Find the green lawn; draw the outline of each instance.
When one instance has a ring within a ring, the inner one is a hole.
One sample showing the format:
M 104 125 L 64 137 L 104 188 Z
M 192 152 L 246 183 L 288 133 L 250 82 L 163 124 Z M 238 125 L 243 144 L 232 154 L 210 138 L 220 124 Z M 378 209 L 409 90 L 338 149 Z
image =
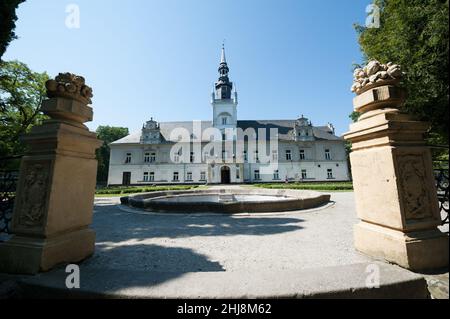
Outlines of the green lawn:
M 158 186 L 123 186 L 107 187 L 96 190 L 96 196 L 100 197 L 103 195 L 119 195 L 136 193 L 147 192 L 159 191 L 178 190 L 186 190 L 195 188 L 199 187 L 196 185 L 162 185 Z
M 293 189 L 305 190 L 328 191 L 349 191 L 353 190 L 352 182 L 337 182 L 321 183 L 297 182 L 295 183 L 287 183 L 265 184 L 261 184 L 253 185 L 256 187 L 274 189 Z
M 130 194 L 146 192 L 177 190 L 186 190 L 206 187 L 199 185 L 158 185 L 154 186 L 123 186 L 107 187 L 96 190 L 96 197 L 111 197 L 122 196 L 125 194 Z M 329 191 L 349 191 L 353 190 L 352 182 L 335 182 L 325 183 L 297 182 L 295 183 L 279 183 L 257 184 L 248 184 L 249 187 L 256 187 L 274 189 L 293 189 L 306 190 Z

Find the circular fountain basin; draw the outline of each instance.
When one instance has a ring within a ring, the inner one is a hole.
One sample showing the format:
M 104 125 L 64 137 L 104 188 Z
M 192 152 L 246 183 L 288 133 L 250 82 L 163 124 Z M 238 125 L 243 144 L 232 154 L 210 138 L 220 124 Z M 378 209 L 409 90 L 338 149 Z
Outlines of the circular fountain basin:
M 314 208 L 330 202 L 330 195 L 312 191 L 300 190 L 253 189 L 243 189 L 210 189 L 174 191 L 164 191 L 152 192 L 123 197 L 120 199 L 122 204 L 151 211 L 187 213 L 196 212 L 237 213 L 271 212 L 290 211 Z

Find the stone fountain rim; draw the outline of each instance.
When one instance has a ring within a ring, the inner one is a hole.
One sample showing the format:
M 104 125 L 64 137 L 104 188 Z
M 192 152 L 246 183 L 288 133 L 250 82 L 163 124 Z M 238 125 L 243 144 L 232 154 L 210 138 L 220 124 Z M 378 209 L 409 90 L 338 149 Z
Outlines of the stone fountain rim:
M 308 209 L 317 207 L 330 202 L 330 195 L 308 190 L 264 189 L 196 189 L 192 190 L 179 190 L 150 192 L 134 195 L 125 196 L 120 198 L 121 204 L 146 210 L 168 212 L 190 213 L 195 212 L 231 213 L 231 214 L 247 212 L 249 213 L 260 212 L 278 212 L 300 210 Z M 277 201 L 261 201 L 229 202 L 209 202 L 205 201 L 175 202 L 156 202 L 157 199 L 183 197 L 187 195 L 191 196 L 212 195 L 228 195 L 226 194 L 243 195 L 276 196 L 283 197 L 283 200 Z

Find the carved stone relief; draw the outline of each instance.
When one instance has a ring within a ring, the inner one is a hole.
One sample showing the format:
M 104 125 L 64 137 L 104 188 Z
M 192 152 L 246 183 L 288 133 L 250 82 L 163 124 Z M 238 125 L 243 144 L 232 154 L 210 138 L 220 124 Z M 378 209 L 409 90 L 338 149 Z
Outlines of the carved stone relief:
M 45 217 L 46 195 L 49 177 L 49 163 L 41 162 L 36 163 L 30 162 L 32 163 L 27 163 L 24 169 L 24 180 L 22 186 L 22 190 L 18 205 L 18 211 L 19 215 L 18 220 L 18 225 L 27 228 L 34 228 L 42 226 Z
M 423 157 L 420 155 L 406 155 L 399 158 L 398 164 L 399 172 L 399 180 L 402 193 L 406 219 L 423 219 L 432 216 L 430 204 L 429 192 L 426 186 L 427 177 L 425 175 L 425 166 L 423 162 Z

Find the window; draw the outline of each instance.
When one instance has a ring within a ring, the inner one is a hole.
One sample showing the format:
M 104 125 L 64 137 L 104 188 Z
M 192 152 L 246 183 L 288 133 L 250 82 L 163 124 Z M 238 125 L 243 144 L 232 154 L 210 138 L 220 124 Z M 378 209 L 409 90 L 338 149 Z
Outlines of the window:
M 304 169 L 301 170 L 301 175 L 302 179 L 307 179 L 307 171 Z
M 174 172 L 173 175 L 173 181 L 179 181 L 179 173 L 178 172 Z
M 260 171 L 259 170 L 255 170 L 254 173 L 254 179 L 256 180 L 260 180 Z
M 300 160 L 305 160 L 305 151 L 304 150 L 300 150 Z
M 146 163 L 150 162 L 150 153 L 146 152 L 144 155 L 144 162 Z
M 227 156 L 227 152 L 224 150 L 222 150 L 222 160 L 226 160 Z
M 200 171 L 200 179 L 201 181 L 205 181 L 206 179 L 206 172 L 202 171 L 201 173 Z
M 279 171 L 277 170 L 275 170 L 273 174 L 273 179 L 275 180 L 279 180 L 280 179 L 279 176 Z
M 274 161 L 278 161 L 278 152 L 277 150 L 273 150 L 272 153 L 272 160 Z
M 254 154 L 254 159 L 256 163 L 259 162 L 259 155 L 258 151 L 255 151 Z
M 187 175 L 186 180 L 188 181 L 192 181 L 192 172 L 187 172 Z
M 149 181 L 153 182 L 155 180 L 154 175 L 155 177 L 155 173 L 154 172 L 150 172 L 149 175 Z
M 192 164 L 195 160 L 194 152 L 191 152 L 190 155 L 190 161 Z
M 144 182 L 148 182 L 149 180 L 149 173 L 148 172 L 144 172 L 143 179 Z
M 151 163 L 156 162 L 156 153 L 154 152 L 153 151 L 150 155 L 150 161 Z
M 236 168 L 236 179 L 240 179 L 240 169 L 237 165 Z
M 329 179 L 333 179 L 333 174 L 332 169 L 327 169 L 327 178 Z
M 180 161 L 180 157 L 182 154 L 181 148 L 177 153 L 174 154 L 174 162 L 178 163 Z
M 222 135 L 222 140 L 225 141 L 226 139 L 226 135 L 224 132 Z
M 248 160 L 247 151 L 244 151 L 243 155 L 244 157 L 244 161 L 247 162 Z
M 227 123 L 227 117 L 222 117 L 222 125 L 226 125 Z
M 329 149 L 325 149 L 325 159 L 327 160 L 331 160 L 330 150 Z
M 126 164 L 131 163 L 132 155 L 131 153 L 126 153 L 126 157 L 125 162 Z
M 291 150 L 286 150 L 286 160 L 290 161 L 292 158 L 291 154 Z

